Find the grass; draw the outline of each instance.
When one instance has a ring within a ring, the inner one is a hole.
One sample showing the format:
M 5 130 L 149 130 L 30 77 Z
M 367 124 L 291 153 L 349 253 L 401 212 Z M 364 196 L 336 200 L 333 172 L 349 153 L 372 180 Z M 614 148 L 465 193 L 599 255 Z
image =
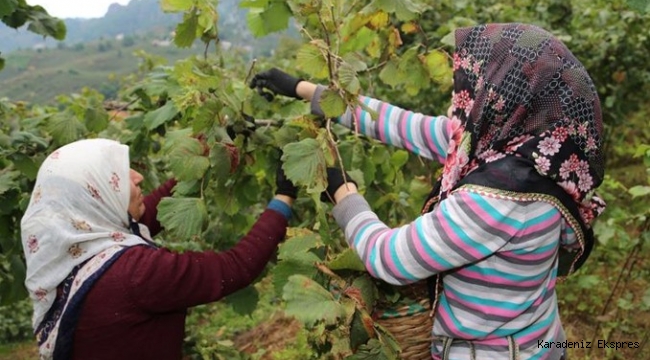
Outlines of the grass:
M 28 360 L 37 359 L 38 355 L 37 348 L 35 342 L 31 341 L 27 341 L 25 342 L 9 344 L 4 344 L 0 345 L 0 360 Z

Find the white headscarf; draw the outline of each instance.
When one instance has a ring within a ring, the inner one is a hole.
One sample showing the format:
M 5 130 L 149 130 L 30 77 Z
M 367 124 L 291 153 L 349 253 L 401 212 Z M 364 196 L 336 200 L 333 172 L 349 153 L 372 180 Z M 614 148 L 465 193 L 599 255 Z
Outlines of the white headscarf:
M 54 302 L 57 292 L 57 287 L 71 272 L 77 266 L 101 253 L 103 254 L 87 263 L 92 266 L 83 265 L 89 272 L 99 268 L 109 258 L 125 247 L 147 243 L 141 238 L 132 234 L 129 225 L 128 210 L 130 198 L 129 157 L 128 147 L 112 140 L 94 139 L 78 141 L 64 146 L 50 154 L 40 167 L 29 205 L 21 221 L 21 236 L 27 264 L 27 275 L 25 283 L 34 306 L 33 327 L 37 328 Z

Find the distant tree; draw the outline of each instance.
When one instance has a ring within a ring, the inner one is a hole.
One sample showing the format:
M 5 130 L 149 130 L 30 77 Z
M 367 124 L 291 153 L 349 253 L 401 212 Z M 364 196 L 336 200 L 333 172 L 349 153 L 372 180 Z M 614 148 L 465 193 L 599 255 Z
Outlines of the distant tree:
M 125 36 L 122 41 L 122 46 L 125 47 L 130 47 L 134 45 L 135 44 L 135 40 L 133 36 Z
M 112 45 L 110 41 L 105 41 L 107 42 L 100 42 L 98 46 L 98 51 L 101 52 L 105 52 L 111 50 L 113 46 Z

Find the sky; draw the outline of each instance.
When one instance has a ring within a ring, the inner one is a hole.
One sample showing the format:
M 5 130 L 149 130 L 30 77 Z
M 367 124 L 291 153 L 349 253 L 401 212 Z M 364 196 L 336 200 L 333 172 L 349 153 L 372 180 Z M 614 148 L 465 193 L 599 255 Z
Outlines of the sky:
M 47 10 L 50 15 L 61 18 L 94 18 L 103 17 L 112 3 L 118 3 L 124 5 L 128 4 L 130 0 L 26 0 L 27 4 L 32 5 L 41 5 Z

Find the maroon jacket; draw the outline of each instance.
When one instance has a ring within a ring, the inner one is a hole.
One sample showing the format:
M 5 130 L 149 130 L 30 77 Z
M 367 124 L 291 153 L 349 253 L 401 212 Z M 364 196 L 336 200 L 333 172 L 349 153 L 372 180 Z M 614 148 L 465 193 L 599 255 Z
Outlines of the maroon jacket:
M 278 212 L 267 209 L 240 242 L 229 250 L 218 253 L 211 251 L 177 253 L 145 246 L 135 246 L 126 250 L 96 282 L 83 303 L 74 338 L 73 359 L 112 360 L 181 359 L 186 308 L 215 301 L 249 285 L 262 271 L 286 233 L 287 220 Z M 145 199 L 146 209 L 141 222 L 149 226 L 153 237 L 161 228 L 156 219 L 156 207 L 161 198 L 169 195 L 174 182 L 168 182 Z

